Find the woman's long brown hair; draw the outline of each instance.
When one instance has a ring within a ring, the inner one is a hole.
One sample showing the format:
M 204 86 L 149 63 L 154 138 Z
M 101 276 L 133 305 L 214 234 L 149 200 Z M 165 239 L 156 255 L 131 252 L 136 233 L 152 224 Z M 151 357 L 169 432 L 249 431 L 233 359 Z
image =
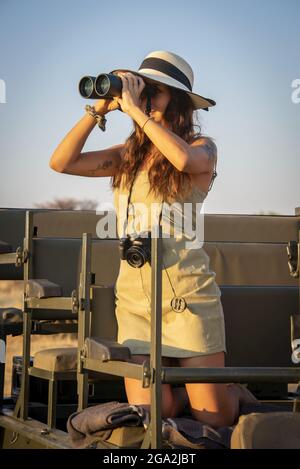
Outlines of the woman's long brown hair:
M 122 176 L 124 175 L 122 183 L 129 190 L 137 168 L 144 159 L 145 162 L 150 153 L 153 155 L 152 163 L 149 172 L 149 176 L 150 190 L 153 191 L 156 197 L 162 197 L 165 202 L 172 203 L 176 198 L 183 199 L 189 195 L 192 188 L 191 179 L 189 175 L 176 169 L 169 161 L 153 144 L 149 138 L 135 121 L 133 121 L 134 127 L 133 131 L 127 139 L 125 143 L 123 158 L 116 173 L 112 178 L 110 184 L 113 189 L 120 187 Z M 168 128 L 189 144 L 198 138 L 203 137 L 200 125 L 194 123 L 193 116 L 194 109 L 192 101 L 188 94 L 183 91 L 170 87 L 171 98 L 164 114 L 163 118 Z M 199 131 L 195 132 L 194 127 L 199 127 Z

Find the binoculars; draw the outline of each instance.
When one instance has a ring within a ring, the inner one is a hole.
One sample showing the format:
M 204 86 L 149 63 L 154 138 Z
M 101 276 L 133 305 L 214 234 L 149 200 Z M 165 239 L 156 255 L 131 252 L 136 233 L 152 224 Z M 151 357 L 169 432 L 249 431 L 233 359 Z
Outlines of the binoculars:
M 107 99 L 115 97 L 122 97 L 122 82 L 121 78 L 116 75 L 111 73 L 107 74 L 103 73 L 96 77 L 90 76 L 85 76 L 79 80 L 79 92 L 82 97 L 89 99 Z M 157 91 L 157 87 L 153 84 L 146 84 L 141 94 L 141 98 L 145 96 L 151 98 L 155 95 Z

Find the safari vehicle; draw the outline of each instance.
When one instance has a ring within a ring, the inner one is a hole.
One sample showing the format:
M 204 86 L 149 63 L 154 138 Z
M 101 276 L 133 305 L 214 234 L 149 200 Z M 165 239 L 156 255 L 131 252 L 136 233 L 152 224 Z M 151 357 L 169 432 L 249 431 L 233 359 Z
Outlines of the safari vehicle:
M 130 350 L 125 346 L 117 343 L 117 325 L 114 313 L 115 292 L 114 287 L 119 269 L 119 240 L 110 238 L 102 239 L 97 238 L 97 224 L 102 216 L 93 211 L 0 209 L 0 280 L 23 279 L 24 293 L 22 310 L 7 308 L 1 310 L 1 404 L 0 427 L 2 448 L 73 448 L 65 425 L 69 416 L 90 406 L 110 402 L 127 403 L 123 376 L 139 379 L 151 390 L 151 418 L 147 428 L 123 426 L 114 429 L 107 440 L 98 443 L 97 448 L 130 448 L 134 439 L 138 448 L 159 448 L 168 447 L 162 436 L 161 397 L 161 383 L 183 385 L 187 382 L 232 382 L 245 383 L 263 406 L 240 417 L 231 434 L 230 448 L 300 448 L 299 390 L 297 386 L 300 380 L 300 316 L 299 306 L 300 208 L 295 208 L 295 215 L 204 214 L 204 247 L 210 258 L 210 264 L 221 290 L 225 318 L 227 347 L 226 368 L 182 368 L 161 366 L 161 230 L 158 238 L 152 238 L 151 354 L 150 361 L 141 365 L 130 362 Z M 14 357 L 13 392 L 11 397 L 4 396 L 5 342 L 9 334 L 23 336 L 23 357 Z M 78 347 L 45 348 L 31 357 L 30 341 L 33 335 L 57 334 L 78 332 Z

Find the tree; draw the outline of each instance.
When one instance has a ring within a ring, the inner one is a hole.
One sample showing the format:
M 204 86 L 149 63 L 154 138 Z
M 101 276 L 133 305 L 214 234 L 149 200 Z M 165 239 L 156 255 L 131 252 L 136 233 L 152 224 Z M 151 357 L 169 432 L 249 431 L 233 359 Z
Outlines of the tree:
M 277 212 L 269 210 L 270 211 L 264 211 L 262 210 L 258 212 L 257 215 L 282 215 Z
M 98 204 L 97 200 L 87 199 L 82 200 L 73 198 L 55 198 L 52 202 L 38 203 L 33 206 L 39 208 L 50 209 L 73 210 L 96 210 Z

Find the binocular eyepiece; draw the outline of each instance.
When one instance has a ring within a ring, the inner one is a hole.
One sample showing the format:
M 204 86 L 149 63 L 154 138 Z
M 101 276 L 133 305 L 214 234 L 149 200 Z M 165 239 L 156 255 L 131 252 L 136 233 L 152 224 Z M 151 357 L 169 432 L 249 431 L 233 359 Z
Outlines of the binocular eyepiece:
M 84 98 L 91 99 L 107 99 L 115 97 L 122 97 L 122 80 L 116 75 L 111 73 L 107 74 L 103 73 L 96 77 L 90 76 L 85 76 L 79 80 L 79 91 L 80 95 Z M 146 84 L 142 92 L 141 97 L 144 96 L 153 97 L 157 91 L 157 87 L 154 85 Z

